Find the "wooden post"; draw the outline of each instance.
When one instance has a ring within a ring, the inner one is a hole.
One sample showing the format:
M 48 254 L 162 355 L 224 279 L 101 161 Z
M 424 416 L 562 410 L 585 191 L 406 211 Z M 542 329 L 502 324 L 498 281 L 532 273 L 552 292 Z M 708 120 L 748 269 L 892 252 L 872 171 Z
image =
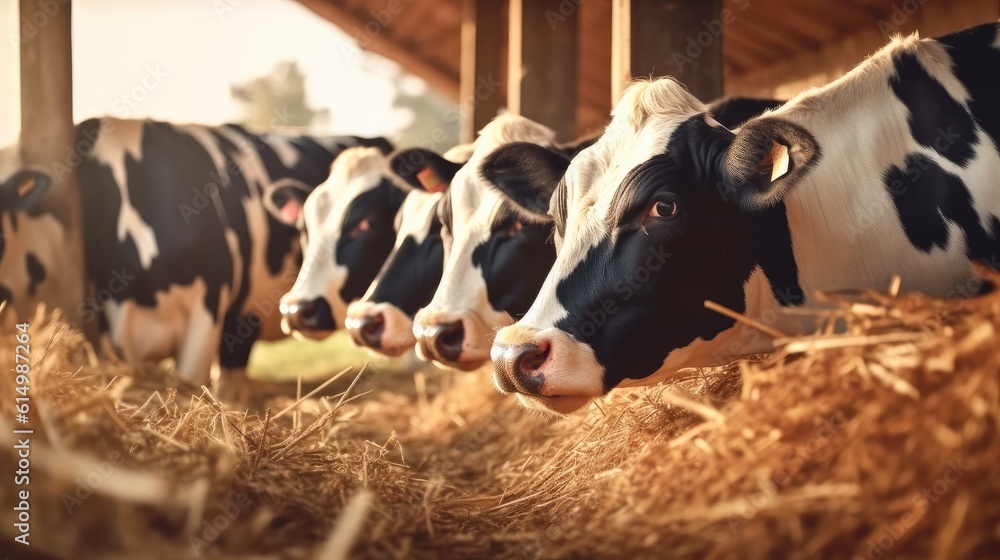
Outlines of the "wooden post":
M 508 109 L 552 128 L 563 141 L 572 140 L 576 134 L 575 124 L 577 99 L 576 58 L 578 6 L 575 2 L 563 0 L 510 0 Z
M 55 301 L 48 301 L 50 307 L 61 307 L 67 319 L 78 323 L 77 308 L 83 301 L 86 290 L 81 199 L 74 172 L 80 154 L 75 152 L 72 106 L 72 49 L 70 0 L 43 2 L 36 0 L 20 0 L 19 9 L 21 24 L 20 61 L 21 101 L 21 133 L 19 145 L 22 164 L 40 167 L 52 175 L 53 185 L 42 204 L 45 210 L 53 213 L 68 230 L 67 242 L 56 248 L 65 255 L 62 269 L 51 273 L 58 274 L 60 289 Z
M 461 117 L 460 142 L 473 142 L 478 131 L 496 116 L 504 101 L 506 93 L 504 86 L 503 60 L 506 32 L 504 28 L 506 5 L 502 0 L 463 0 L 463 17 L 461 35 L 461 62 L 459 104 Z
M 736 16 L 731 10 L 722 10 L 722 0 L 613 0 L 612 29 L 612 96 L 616 103 L 622 91 L 632 78 L 673 76 L 683 83 L 693 95 L 706 102 L 716 99 L 723 94 L 723 37 L 726 25 Z

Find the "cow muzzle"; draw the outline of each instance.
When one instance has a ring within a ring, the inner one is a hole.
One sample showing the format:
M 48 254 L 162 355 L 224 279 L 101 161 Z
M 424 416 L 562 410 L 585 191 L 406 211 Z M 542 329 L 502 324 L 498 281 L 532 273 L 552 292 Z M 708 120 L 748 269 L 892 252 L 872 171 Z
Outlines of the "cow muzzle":
M 476 369 L 488 361 L 491 329 L 477 316 L 470 312 L 446 313 L 421 311 L 414 320 L 413 333 L 416 339 L 418 355 L 426 361 L 432 361 L 444 366 L 465 370 Z
M 502 394 L 516 393 L 526 406 L 563 414 L 579 409 L 592 398 L 603 395 L 604 369 L 597 360 L 592 349 L 562 331 L 552 328 L 542 330 L 520 325 L 514 325 L 500 330 L 490 350 L 494 368 L 494 385 Z
M 399 356 L 410 350 L 416 342 L 412 332 L 412 319 L 396 307 L 386 303 L 356 302 L 349 305 L 345 326 L 356 344 L 388 356 Z
M 313 299 L 298 299 L 282 300 L 279 307 L 282 317 L 282 330 L 286 333 L 313 339 L 322 339 L 330 335 L 336 328 L 336 323 L 334 319 L 332 310 L 326 299 L 321 297 Z

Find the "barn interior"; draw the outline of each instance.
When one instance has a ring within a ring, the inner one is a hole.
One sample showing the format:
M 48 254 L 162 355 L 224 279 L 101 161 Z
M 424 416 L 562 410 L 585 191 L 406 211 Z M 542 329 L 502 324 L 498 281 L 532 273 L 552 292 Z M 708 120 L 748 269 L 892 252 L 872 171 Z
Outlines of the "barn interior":
M 819 333 L 785 342 L 775 352 L 691 373 L 659 386 L 619 390 L 566 418 L 529 413 L 494 391 L 488 373 L 447 371 L 350 351 L 306 376 L 291 370 L 248 403 L 232 405 L 174 375 L 171 363 L 128 365 L 84 325 L 49 307 L 20 318 L 4 311 L 0 364 L 15 364 L 17 323 L 30 322 L 36 355 L 32 383 L 31 547 L 13 543 L 19 498 L 7 483 L 0 492 L 3 552 L 14 558 L 614 558 L 990 558 L 1000 552 L 1000 484 L 995 476 L 1000 450 L 1000 294 L 988 294 L 961 305 L 917 295 L 899 295 L 888 285 L 885 291 L 830 295 L 831 308 L 817 313 L 821 324 L 847 324 L 845 335 Z M 899 33 L 935 36 L 1000 18 L 997 0 L 849 0 L 825 3 L 774 0 L 296 0 L 355 39 L 358 51 L 385 56 L 459 107 L 458 138 L 464 143 L 500 112 L 519 114 L 546 124 L 564 141 L 601 131 L 621 90 L 634 78 L 674 76 L 704 101 L 733 96 L 785 99 L 838 78 Z M 21 156 L 24 163 L 42 165 L 61 158 L 74 133 L 72 3 L 19 0 L 19 15 L 46 20 L 20 48 Z M 15 376 L 5 374 L 0 382 L 0 472 L 18 470 Z M 54 184 L 57 211 L 81 228 L 81 201 L 71 173 Z M 62 272 L 86 298 L 82 241 Z

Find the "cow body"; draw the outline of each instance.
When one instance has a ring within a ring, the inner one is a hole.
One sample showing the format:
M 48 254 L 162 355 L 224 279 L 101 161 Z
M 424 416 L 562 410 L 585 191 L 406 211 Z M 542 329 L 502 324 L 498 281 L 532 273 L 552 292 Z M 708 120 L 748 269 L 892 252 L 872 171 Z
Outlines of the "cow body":
M 1000 99 L 1000 31 L 995 23 L 936 39 L 899 38 L 844 77 L 823 88 L 805 92 L 778 109 L 752 120 L 733 134 L 705 113 L 706 108 L 670 79 L 632 85 L 616 108 L 609 133 L 574 160 L 552 198 L 551 212 L 564 236 L 557 260 L 537 300 L 519 324 L 499 332 L 493 351 L 498 386 L 531 404 L 566 413 L 614 387 L 655 381 L 686 367 L 717 365 L 739 356 L 770 349 L 769 339 L 701 306 L 704 300 L 715 301 L 789 333 L 807 332 L 814 327 L 798 315 L 780 313 L 786 307 L 813 303 L 816 290 L 885 289 L 894 275 L 901 275 L 904 289 L 945 297 L 977 294 L 981 286 L 971 273 L 970 261 L 983 261 L 996 269 L 1000 252 L 1000 151 L 1000 117 L 995 100 Z
M 204 382 L 216 356 L 224 369 L 245 367 L 254 340 L 272 339 L 280 335 L 277 301 L 295 278 L 300 256 L 297 230 L 272 217 L 264 207 L 265 190 L 286 184 L 308 192 L 324 180 L 335 157 L 347 147 L 369 141 L 350 137 L 325 138 L 251 134 L 237 126 L 180 126 L 157 122 L 104 119 L 86 121 L 77 127 L 78 146 L 90 146 L 77 172 L 83 200 L 88 275 L 95 294 L 76 310 L 81 321 L 101 321 L 126 360 L 134 362 L 176 357 L 178 373 Z

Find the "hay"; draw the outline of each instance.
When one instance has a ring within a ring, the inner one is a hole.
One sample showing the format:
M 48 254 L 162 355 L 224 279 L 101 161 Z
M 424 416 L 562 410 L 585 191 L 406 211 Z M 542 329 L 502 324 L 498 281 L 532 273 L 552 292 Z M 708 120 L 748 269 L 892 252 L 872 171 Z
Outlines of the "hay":
M 279 416 L 297 398 L 278 394 L 250 411 L 222 406 L 204 389 L 186 385 L 161 366 L 135 368 L 96 361 L 82 339 L 53 316 L 37 316 L 31 323 L 33 357 L 32 546 L 61 558 L 326 558 L 361 557 L 384 558 L 496 557 L 513 558 L 833 558 L 856 557 L 985 558 L 1000 551 L 1000 482 L 994 472 L 1000 461 L 1000 294 L 958 302 L 863 292 L 836 296 L 824 320 L 846 323 L 847 332 L 781 340 L 775 354 L 713 370 L 697 371 L 667 386 L 617 391 L 574 416 L 553 419 L 526 411 L 494 393 L 485 372 L 445 374 L 425 371 L 409 377 L 353 372 Z M 6 477 L 14 468 L 11 431 L 13 377 L 4 375 L 0 403 L 0 468 Z M 3 540 L 10 543 L 13 498 L 9 481 L 1 488 Z M 13 336 L 6 330 L 0 363 L 13 364 Z

